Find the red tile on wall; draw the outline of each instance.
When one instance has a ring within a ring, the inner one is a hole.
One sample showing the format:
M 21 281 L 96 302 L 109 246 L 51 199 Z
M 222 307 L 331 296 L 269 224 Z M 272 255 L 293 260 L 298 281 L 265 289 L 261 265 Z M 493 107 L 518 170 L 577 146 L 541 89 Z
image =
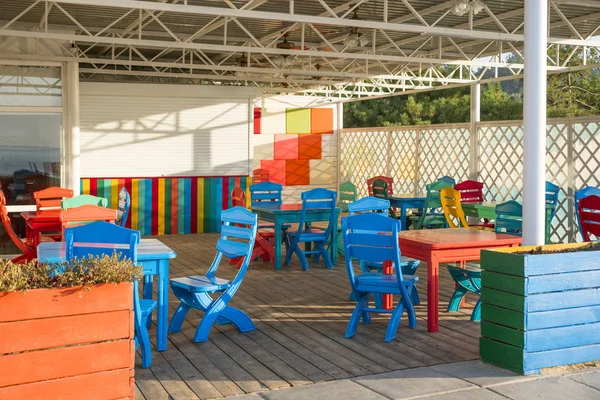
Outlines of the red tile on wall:
M 286 178 L 285 183 L 286 186 L 310 185 L 310 167 L 309 160 L 285 160 L 285 174 Z
M 269 171 L 269 181 L 280 184 L 285 186 L 286 176 L 286 161 L 282 160 L 261 160 L 261 168 Z
M 304 134 L 302 135 L 298 135 L 298 159 L 301 160 L 322 159 L 322 139 L 321 135 L 316 135 Z
M 262 113 L 261 108 L 254 108 L 254 134 L 261 134 L 261 117 Z
M 288 134 L 276 134 L 274 142 L 274 160 L 298 160 L 298 135 Z

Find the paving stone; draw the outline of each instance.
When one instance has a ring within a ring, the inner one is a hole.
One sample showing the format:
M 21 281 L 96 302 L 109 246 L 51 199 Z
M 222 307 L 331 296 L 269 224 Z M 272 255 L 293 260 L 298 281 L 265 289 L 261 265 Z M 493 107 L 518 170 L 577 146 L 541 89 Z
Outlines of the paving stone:
M 514 381 L 531 380 L 539 379 L 539 375 L 520 376 L 514 373 L 482 362 L 479 360 L 475 361 L 470 361 L 447 364 L 439 365 L 431 367 L 434 369 L 468 381 L 479 386 L 486 387 Z
M 516 383 L 496 386 L 490 389 L 503 395 L 513 400 L 533 400 L 537 399 L 544 400 L 596 400 L 600 399 L 600 391 L 596 390 L 584 385 L 563 377 L 551 377 L 553 378 L 542 379 L 534 381 Z
M 371 389 L 376 392 L 393 399 L 403 399 L 413 397 L 445 393 L 470 388 L 475 388 L 476 386 L 440 371 L 435 370 L 429 367 L 396 371 L 353 379 L 356 382 Z
M 435 395 L 424 398 L 424 400 L 506 400 L 506 398 L 498 394 L 486 389 L 482 388 L 476 388 L 474 389 L 470 389 L 439 395 Z
M 597 371 L 580 373 L 569 376 L 569 378 L 573 380 L 584 384 L 592 387 L 600 391 L 600 370 Z
M 270 400 L 385 400 L 385 397 L 371 391 L 355 383 L 348 380 L 335 381 L 315 384 L 293 388 L 269 391 L 260 395 L 265 399 Z
M 225 400 L 263 400 L 263 398 L 256 394 L 246 394 L 248 395 L 232 396 L 222 399 Z

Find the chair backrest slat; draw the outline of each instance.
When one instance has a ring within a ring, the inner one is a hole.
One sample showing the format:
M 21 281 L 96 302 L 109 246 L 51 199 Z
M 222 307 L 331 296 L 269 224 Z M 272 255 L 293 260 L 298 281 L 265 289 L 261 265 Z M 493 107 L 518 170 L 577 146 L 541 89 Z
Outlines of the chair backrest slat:
M 268 182 L 270 178 L 270 171 L 265 169 L 255 169 L 253 172 L 253 179 L 252 183 L 255 184 L 263 182 Z
M 590 195 L 580 199 L 578 206 L 578 214 L 580 222 L 582 234 L 584 241 L 591 241 L 590 234 L 595 236 L 597 240 L 600 237 L 600 196 L 596 195 Z
M 545 187 L 545 200 L 547 204 L 552 206 L 550 218 L 550 223 L 554 217 L 558 203 L 560 187 L 546 180 Z
M 466 203 L 480 203 L 484 201 L 483 191 L 484 183 L 471 180 L 467 180 L 454 185 L 454 189 L 459 190 L 461 197 L 461 202 Z
M 70 226 L 81 225 L 96 221 L 115 222 L 117 218 L 117 210 L 107 208 L 94 205 L 82 205 L 82 206 L 61 211 L 60 218 L 63 229 L 63 235 L 65 228 Z
M 348 205 L 356 201 L 357 200 L 358 192 L 357 187 L 352 183 L 347 181 L 347 182 L 342 183 L 339 187 L 338 207 L 340 207 L 343 213 L 348 211 Z
M 351 216 L 360 213 L 366 212 L 387 213 L 390 207 L 390 200 L 382 199 L 374 197 L 365 197 L 354 202 L 348 205 L 348 210 Z
M 108 200 L 105 198 L 84 194 L 70 198 L 62 200 L 61 204 L 62 210 L 67 210 L 72 208 L 76 208 L 85 205 L 94 205 L 102 207 L 108 207 Z
M 461 193 L 453 188 L 452 186 L 447 186 L 440 191 L 440 198 L 443 211 L 448 225 L 452 228 L 462 227 L 467 228 L 469 227 L 461 204 Z
M 50 187 L 33 193 L 34 198 L 36 202 L 36 208 L 38 211 L 55 209 L 59 210 L 61 207 L 61 203 L 64 198 L 73 198 L 73 190 L 59 187 Z
M 517 236 L 522 236 L 522 221 L 523 215 L 522 206 L 519 202 L 512 200 L 496 205 L 495 214 L 496 214 L 495 231 L 501 233 L 505 233 Z
M 252 234 L 252 230 L 248 228 L 240 227 L 242 226 L 227 225 L 223 225 L 221 229 L 221 235 L 230 238 L 236 238 L 249 240 Z
M 456 183 L 455 179 L 449 176 L 443 176 L 438 179 L 438 182 L 444 182 L 448 183 L 452 185 L 455 185 Z
M 389 188 L 389 184 L 384 180 L 382 179 L 376 179 L 372 184 L 372 196 L 377 198 L 384 199 L 388 199 L 390 194 Z
M 382 180 L 386 182 L 388 186 L 388 194 L 393 194 L 393 185 L 394 179 L 390 177 L 382 176 L 376 176 L 367 180 L 368 192 L 368 196 L 373 196 L 373 189 L 372 191 L 373 183 L 377 180 Z
M 278 205 L 282 203 L 282 192 L 283 188 L 282 185 L 271 182 L 261 182 L 261 183 L 250 185 L 251 203 L 252 206 L 258 206 L 267 204 L 272 205 Z

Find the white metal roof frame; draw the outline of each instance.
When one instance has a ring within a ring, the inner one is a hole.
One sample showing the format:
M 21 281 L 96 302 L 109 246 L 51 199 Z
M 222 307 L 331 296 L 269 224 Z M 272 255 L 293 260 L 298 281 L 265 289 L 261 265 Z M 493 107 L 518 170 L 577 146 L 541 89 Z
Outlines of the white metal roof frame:
M 441 86 L 471 84 L 486 79 L 503 79 L 520 76 L 524 67 L 523 56 L 524 0 L 484 0 L 484 8 L 477 14 L 472 10 L 459 17 L 451 11 L 458 1 L 412 0 L 142 0 L 0 0 L 0 59 L 17 58 L 21 60 L 78 61 L 82 80 L 110 80 L 251 86 L 262 88 L 267 92 L 292 92 L 348 99 L 392 95 L 414 90 L 426 90 Z M 600 0 L 549 0 L 547 18 L 548 24 L 547 47 L 556 57 L 547 57 L 546 70 L 551 73 L 598 66 L 587 64 L 586 55 L 590 47 L 600 47 L 600 41 L 595 36 L 600 30 Z M 11 45 L 22 39 L 34 40 L 39 44 L 34 54 L 11 51 Z M 357 32 L 369 42 L 364 47 L 344 44 L 350 32 Z M 502 57 L 508 52 L 515 53 L 521 62 L 509 63 Z M 294 45 L 289 48 L 280 45 L 285 34 Z M 57 52 L 44 51 L 50 43 L 61 51 Z

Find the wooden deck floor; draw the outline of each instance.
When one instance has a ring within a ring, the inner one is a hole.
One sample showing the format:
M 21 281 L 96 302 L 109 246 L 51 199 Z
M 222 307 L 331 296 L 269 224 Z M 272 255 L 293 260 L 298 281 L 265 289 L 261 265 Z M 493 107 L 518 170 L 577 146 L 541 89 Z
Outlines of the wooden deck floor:
M 142 369 L 139 355 L 136 364 L 136 396 L 140 399 L 206 399 L 223 397 L 396 370 L 479 358 L 478 347 L 479 325 L 468 320 L 473 304 L 469 302 L 462 313 L 446 313 L 445 309 L 454 287 L 448 272 L 442 269 L 440 280 L 440 332 L 433 334 L 426 331 L 426 304 L 417 307 L 418 323 L 416 330 L 408 329 L 405 317 L 398 332 L 397 340 L 390 343 L 383 342 L 388 317 L 374 314 L 370 326 L 360 325 L 355 339 L 344 339 L 344 332 L 355 303 L 348 301 L 349 285 L 344 266 L 341 259 L 336 269 L 327 271 L 322 265 L 313 265 L 310 271 L 302 271 L 296 261 L 289 267 L 277 272 L 270 264 L 259 262 L 253 263 L 231 304 L 249 313 L 258 330 L 242 335 L 232 326 L 214 327 L 208 342 L 196 344 L 192 340 L 200 317 L 198 313 L 190 312 L 182 333 L 169 334 L 168 350 L 161 353 L 154 351 L 151 369 Z M 158 238 L 179 254 L 170 264 L 170 275 L 176 277 L 205 273 L 215 254 L 216 234 L 162 236 Z M 419 286 L 423 303 L 426 299 L 426 266 L 421 266 L 417 273 L 420 277 Z M 222 262 L 218 276 L 233 277 L 236 269 Z M 172 315 L 179 302 L 170 295 L 170 311 Z M 149 334 L 156 334 L 154 327 Z

